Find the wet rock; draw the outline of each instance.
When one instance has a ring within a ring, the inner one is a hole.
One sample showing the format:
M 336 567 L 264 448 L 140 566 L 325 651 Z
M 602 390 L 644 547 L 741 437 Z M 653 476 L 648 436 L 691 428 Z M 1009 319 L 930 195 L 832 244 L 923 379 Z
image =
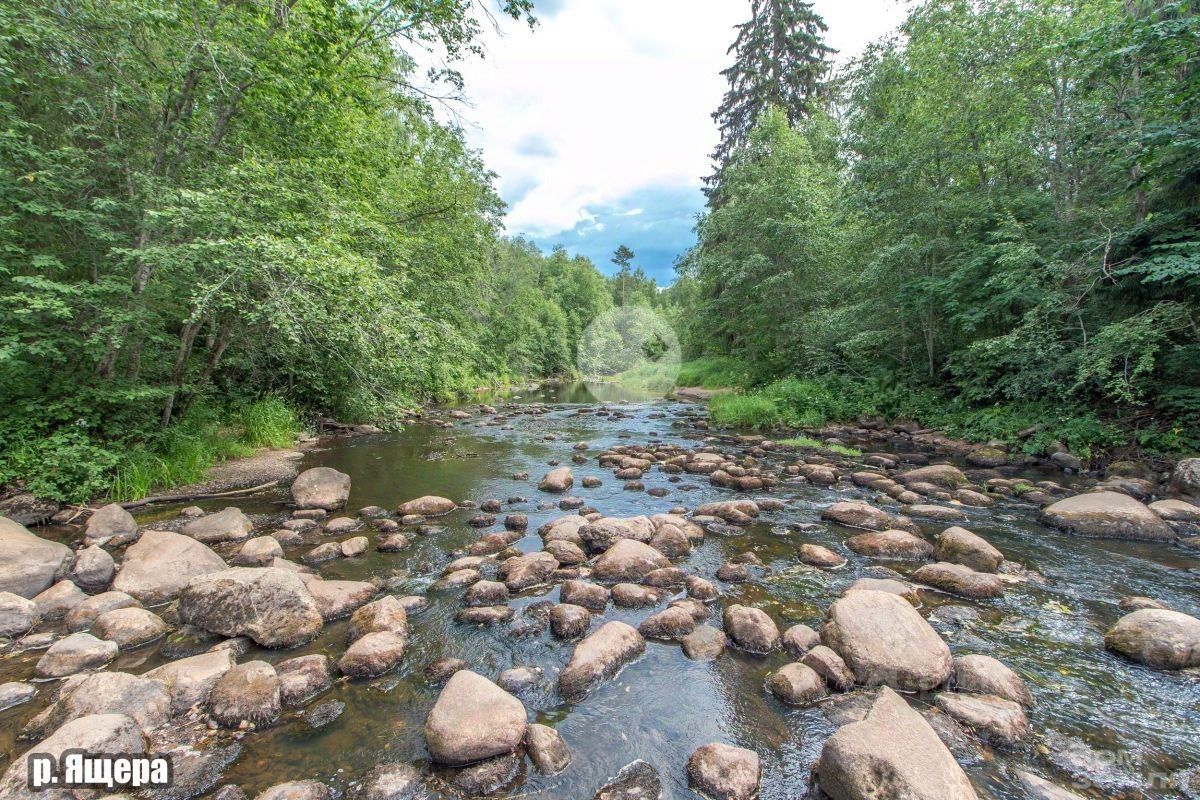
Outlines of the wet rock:
M 662 593 L 659 589 L 626 582 L 613 585 L 610 595 L 615 606 L 627 608 L 636 608 L 656 605 L 662 600 Z
M 580 580 L 569 580 L 564 582 L 560 588 L 560 599 L 562 603 L 572 604 L 596 612 L 603 612 L 607 606 L 610 596 L 610 590 L 603 586 Z
M 974 694 L 993 695 L 1028 707 L 1033 705 L 1033 697 L 1022 678 L 1014 671 L 995 658 L 984 655 L 972 654 L 954 658 L 953 685 L 956 691 Z
M 936 556 L 940 561 L 961 564 L 979 572 L 993 573 L 997 571 L 1004 559 L 1003 554 L 981 537 L 961 527 L 951 527 L 942 532 L 937 538 Z
M 303 471 L 296 478 L 291 487 L 291 494 L 294 502 L 301 509 L 315 509 L 334 510 L 344 507 L 349 497 L 351 482 L 350 476 L 328 467 L 318 467 Z
M 47 738 L 30 748 L 30 752 L 45 754 L 59 760 L 66 751 L 81 750 L 96 754 L 120 754 L 133 755 L 146 753 L 146 739 L 140 727 L 133 719 L 121 714 L 101 714 L 81 717 L 63 725 Z M 19 758 L 12 763 L 0 779 L 0 796 L 14 800 L 54 797 L 68 797 L 67 793 L 58 794 L 54 791 L 34 791 L 27 785 L 28 769 L 25 758 Z
M 504 690 L 513 694 L 519 694 L 526 692 L 535 687 L 540 679 L 542 671 L 540 667 L 515 667 L 504 671 L 497 677 L 497 684 Z
M 398 512 L 402 515 L 413 515 L 423 517 L 435 517 L 448 514 L 457 508 L 457 503 L 447 498 L 436 496 L 423 496 L 399 505 Z
M 688 595 L 703 602 L 710 602 L 716 599 L 720 595 L 716 586 L 709 581 L 697 576 L 689 576 L 686 582 L 686 586 Z
M 662 784 L 657 771 L 649 764 L 641 759 L 624 766 L 618 774 L 597 791 L 592 800 L 658 800 L 662 795 Z
M 239 509 L 231 506 L 219 512 L 205 516 L 187 523 L 181 530 L 183 534 L 203 543 L 215 543 L 229 541 L 238 541 L 249 537 L 253 527 L 252 521 Z
M 801 562 L 808 565 L 824 569 L 837 569 L 847 564 L 847 559 L 822 546 L 809 543 L 805 543 L 798 549 L 797 556 Z
M 369 544 L 369 540 L 364 536 L 357 536 L 345 540 L 340 543 L 340 547 L 342 556 L 348 558 L 353 558 L 363 555 L 367 551 Z
M 642 635 L 628 624 L 611 620 L 577 645 L 570 660 L 559 676 L 559 688 L 564 696 L 575 697 L 584 693 L 600 681 L 610 678 L 645 651 L 645 641 Z
M 706 797 L 716 800 L 752 800 L 758 796 L 761 779 L 761 768 L 759 756 L 754 751 L 719 743 L 710 743 L 698 747 L 689 758 L 687 768 L 690 785 Z
M 72 634 L 55 642 L 37 662 L 35 670 L 39 677 L 48 678 L 64 677 L 80 672 L 99 668 L 115 658 L 119 650 L 118 645 L 114 642 L 99 639 L 91 634 L 81 632 Z
M 522 743 L 527 727 L 526 711 L 521 701 L 484 677 L 468 670 L 460 670 L 453 675 L 443 689 L 426 719 L 424 730 L 427 748 L 436 762 L 453 766 L 468 764 L 512 752 Z
M 348 517 L 338 517 L 328 521 L 325 525 L 325 533 L 329 535 L 333 535 L 345 533 L 359 528 L 361 524 L 359 520 Z
M 750 573 L 748 567 L 742 563 L 726 563 L 717 569 L 716 575 L 717 579 L 725 583 L 741 583 L 750 580 Z
M 724 651 L 726 644 L 726 637 L 725 632 L 709 625 L 702 625 L 680 639 L 683 652 L 687 658 L 697 661 L 711 661 L 719 657 Z
M 611 583 L 640 581 L 653 570 L 671 566 L 669 560 L 662 554 L 648 545 L 632 539 L 620 539 L 597 559 L 593 567 L 593 575 L 598 580 Z
M 502 605 L 508 602 L 510 595 L 508 587 L 503 583 L 495 581 L 481 580 L 471 585 L 464 596 L 464 603 L 468 606 L 479 606 Z
M 501 566 L 501 574 L 508 589 L 513 592 L 517 592 L 548 583 L 558 564 L 551 554 L 543 551 L 507 559 Z
M 679 640 L 696 629 L 697 621 L 689 610 L 678 606 L 673 606 L 650 616 L 639 625 L 638 630 L 641 635 L 647 638 L 666 640 Z
M 311 640 L 319 633 L 324 621 L 319 606 L 297 575 L 279 568 L 232 568 L 224 571 L 194 578 L 184 589 L 180 596 L 178 611 L 181 621 L 227 637 L 247 636 L 263 647 L 293 647 Z
M 302 780 L 282 783 L 273 786 L 265 790 L 256 796 L 253 800 L 331 800 L 333 794 L 329 787 L 315 780 Z
M 648 544 L 655 535 L 654 523 L 647 517 L 639 516 L 626 518 L 603 517 L 589 522 L 577 530 L 579 537 L 588 549 L 593 552 L 606 551 L 619 541 L 629 539 Z
M 1029 800 L 1085 800 L 1081 795 L 1058 786 L 1040 777 L 1025 771 L 1017 771 L 1017 777 L 1021 787 Z
M 389 553 L 400 552 L 410 547 L 411 543 L 407 536 L 401 533 L 392 533 L 379 537 L 376 543 L 376 550 L 380 552 Z
M 809 667 L 801 663 L 795 662 L 786 665 L 771 675 L 766 682 L 767 689 L 780 700 L 788 705 L 801 706 L 810 705 L 826 694 L 825 685 L 821 677 Z
M 820 638 L 817 632 L 808 626 L 801 624 L 796 624 L 787 629 L 781 637 L 781 643 L 785 650 L 795 658 L 799 658 L 814 647 L 820 644 Z
M 1160 602 L 1152 598 L 1140 596 L 1128 596 L 1121 599 L 1119 603 L 1119 607 L 1122 611 L 1129 612 L 1145 609 L 1166 609 L 1167 607 Z
M 691 541 L 680 528 L 672 524 L 664 524 L 657 529 L 657 531 L 651 539 L 649 545 L 669 558 L 680 558 L 690 553 L 692 549 Z
M 91 629 L 99 638 L 116 642 L 121 651 L 130 650 L 157 640 L 166 634 L 168 629 L 166 623 L 154 613 L 141 608 L 131 607 L 108 611 L 98 616 Z
M 965 513 L 958 509 L 942 506 L 923 504 L 914 504 L 905 506 L 905 511 L 911 516 L 921 519 L 947 522 L 964 521 L 968 518 Z
M 99 616 L 109 611 L 118 609 L 138 607 L 138 602 L 126 593 L 118 591 L 108 591 L 85 599 L 69 611 L 64 620 L 67 630 L 74 632 L 89 629 Z
M 1193 497 L 1200 498 L 1200 458 L 1181 459 L 1176 465 L 1172 473 L 1170 487 L 1179 493 Z
M 864 720 L 845 725 L 833 734 L 824 745 L 815 772 L 820 788 L 834 800 L 977 800 L 977 796 L 967 776 L 927 722 L 898 695 L 885 687 L 879 692 Z
M 564 492 L 572 486 L 574 482 L 572 471 L 566 467 L 560 467 L 550 471 L 543 476 L 538 486 L 539 490 L 547 492 L 558 493 Z
M 245 566 L 269 566 L 276 558 L 283 558 L 283 550 L 279 541 L 271 536 L 261 536 L 252 538 L 245 542 L 234 559 L 235 563 Z
M 571 760 L 571 753 L 565 742 L 555 729 L 539 724 L 530 724 L 526 730 L 525 741 L 526 749 L 536 769 L 543 774 L 551 775 L 559 773 L 567 767 Z
M 473 797 L 481 797 L 495 795 L 517 787 L 523 782 L 524 758 L 515 753 L 512 753 L 484 760 L 459 770 L 450 781 L 451 785 L 464 796 Z
M 96 544 L 81 550 L 77 553 L 71 572 L 71 578 L 73 582 L 85 590 L 94 592 L 102 590 L 110 584 L 116 571 L 115 562 L 109 553 Z
M 919 567 L 911 576 L 913 580 L 955 595 L 975 599 L 986 599 L 1002 597 L 1004 593 L 1004 583 L 994 574 L 976 571 L 964 565 L 940 562 Z
M 897 560 L 926 560 L 933 556 L 934 548 L 929 542 L 911 533 L 896 529 L 889 529 L 878 532 L 861 534 L 847 539 L 845 545 L 860 555 Z
M 1030 734 L 1028 719 L 1021 705 L 1012 701 L 991 695 L 963 694 L 943 692 L 937 695 L 936 703 L 939 708 L 959 722 L 975 730 L 987 741 L 1002 746 L 1013 747 Z
M 447 573 L 430 588 L 436 589 L 446 589 L 459 588 L 470 585 L 484 578 L 480 569 L 469 567 L 467 568 L 457 569 Z
M 313 654 L 285 660 L 276 665 L 276 671 L 280 681 L 280 696 L 283 706 L 291 708 L 301 706 L 325 691 L 332 686 L 334 674 L 331 660 L 325 654 Z
M 315 730 L 325 727 L 338 719 L 345 710 L 345 704 L 339 701 L 329 701 L 317 705 L 303 713 L 301 717 L 308 727 Z
M 1121 618 L 1105 635 L 1105 646 L 1133 660 L 1155 669 L 1166 670 L 1177 670 L 1200 666 L 1200 620 L 1180 612 L 1158 609 L 1143 609 L 1128 614 Z
M 154 605 L 176 598 L 191 579 L 228 569 L 222 558 L 205 545 L 187 536 L 172 532 L 158 531 L 146 531 L 137 542 L 126 550 L 122 565 L 111 588 L 126 594 L 145 604 Z
M 682 568 L 672 566 L 653 570 L 646 574 L 642 579 L 642 584 L 658 588 L 675 588 L 684 586 L 688 575 Z
M 462 609 L 455 616 L 455 621 L 464 624 L 470 624 L 486 626 L 500 625 L 512 619 L 515 613 L 513 609 L 506 605 L 471 607 Z
M 915 587 L 905 581 L 888 578 L 868 578 L 859 579 L 846 589 L 846 593 L 856 591 L 880 591 L 894 594 L 903 598 L 915 606 L 921 606 L 920 598 Z
M 853 501 L 844 501 L 837 503 L 822 511 L 821 518 L 828 520 L 850 527 L 870 530 L 883 531 L 900 527 L 910 528 L 911 524 L 880 509 L 863 502 Z
M 444 657 L 436 660 L 427 665 L 424 671 L 426 681 L 432 685 L 444 685 L 457 671 L 468 669 L 469 665 L 464 660 L 451 657 Z
M 548 553 L 562 566 L 575 566 L 583 563 L 586 559 L 586 554 L 579 546 L 571 542 L 563 540 L 556 540 L 545 543 L 544 551 Z
M 8 592 L 26 598 L 32 598 L 49 588 L 57 578 L 65 575 L 73 562 L 74 554 L 69 548 L 62 544 L 43 539 L 31 533 L 23 526 L 5 517 L 0 517 L 0 592 Z
M 841 657 L 829 647 L 822 645 L 814 646 L 800 658 L 801 662 L 818 674 L 829 687 L 837 691 L 849 691 L 853 689 L 855 684 L 855 677 L 853 672 Z
M 779 647 L 781 638 L 778 628 L 773 620 L 762 610 L 744 605 L 736 604 L 725 608 L 723 615 L 723 626 L 728 637 L 735 647 L 748 652 L 760 654 L 770 653 Z
M 757 503 L 751 500 L 735 500 L 703 504 L 695 509 L 694 516 L 710 516 L 719 518 L 735 525 L 749 525 L 760 513 L 760 509 Z
M 84 542 L 87 546 L 103 544 L 118 546 L 133 541 L 137 538 L 138 526 L 133 516 L 119 504 L 113 503 L 102 507 L 90 516 L 84 528 Z
M 922 483 L 932 484 L 943 489 L 951 490 L 959 488 L 969 483 L 962 471 L 952 465 L 940 464 L 915 469 L 904 472 L 896 476 L 896 480 L 907 486 Z
M 205 704 L 213 687 L 220 678 L 234 666 L 236 660 L 233 651 L 226 649 L 220 649 L 177 660 L 149 671 L 144 676 L 163 682 L 170 694 L 172 715 L 182 714 L 193 706 Z
M 41 618 L 37 605 L 33 601 L 10 592 L 0 592 L 0 637 L 14 638 L 27 632 L 36 626 Z
M 235 729 L 245 720 L 258 727 L 270 726 L 278 720 L 281 710 L 281 681 L 273 666 L 263 661 L 252 661 L 233 666 L 218 679 L 210 691 L 207 703 L 208 712 L 221 726 Z
M 408 764 L 396 763 L 387 763 L 375 766 L 363 779 L 360 800 L 416 800 L 421 786 L 421 777 L 417 769 Z
M 354 581 L 309 579 L 304 581 L 304 585 L 315 602 L 323 620 L 330 621 L 348 616 L 373 598 L 378 592 L 378 587 L 372 583 L 363 581 Z
M 121 714 L 134 720 L 144 732 L 148 733 L 164 724 L 170 716 L 172 706 L 168 690 L 162 681 L 120 672 L 99 672 L 66 682 L 56 702 L 28 724 L 25 734 L 43 735 L 69 721 L 97 714 Z
M 327 542 L 317 546 L 308 552 L 303 557 L 303 561 L 308 564 L 316 565 L 337 559 L 342 557 L 342 552 L 340 544 L 336 542 Z
M 71 580 L 61 580 L 34 597 L 33 601 L 38 610 L 40 617 L 44 620 L 50 620 L 61 619 L 73 608 L 85 599 L 86 595 Z
M 1117 492 L 1103 491 L 1078 495 L 1058 501 L 1041 510 L 1039 518 L 1043 523 L 1077 535 L 1090 537 L 1158 541 L 1169 541 L 1175 538 L 1174 531 L 1152 511 L 1136 499 Z
M 37 689 L 33 684 L 13 681 L 0 684 L 0 712 L 31 701 L 37 694 Z
M 556 638 L 569 640 L 581 637 L 587 633 L 591 623 L 591 614 L 585 607 L 564 602 L 554 606 L 550 613 L 550 623 L 553 634 Z
M 951 677 L 952 661 L 948 646 L 909 603 L 893 594 L 874 591 L 857 591 L 846 594 L 830 607 L 821 635 L 822 641 L 842 658 L 852 670 L 858 683 L 869 686 L 885 685 L 903 691 L 927 691 L 942 685 Z

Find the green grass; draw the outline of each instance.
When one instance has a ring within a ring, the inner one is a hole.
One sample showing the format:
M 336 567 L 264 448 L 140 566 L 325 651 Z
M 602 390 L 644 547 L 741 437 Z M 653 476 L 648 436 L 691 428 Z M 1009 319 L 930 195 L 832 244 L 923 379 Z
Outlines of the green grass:
M 644 364 L 632 369 L 605 378 L 605 381 L 611 382 L 630 387 L 665 393 L 670 391 L 676 384 L 675 375 L 675 365 L 653 364 Z
M 744 363 L 734 358 L 718 356 L 714 357 L 704 357 L 685 362 L 681 366 L 675 382 L 678 387 L 699 387 L 711 389 L 749 386 L 751 381 L 749 369 Z
M 780 411 L 774 401 L 767 397 L 757 394 L 726 394 L 716 396 L 711 399 L 708 406 L 710 420 L 722 426 L 766 429 L 779 426 L 783 421 Z
M 240 438 L 242 442 L 252 448 L 267 447 L 282 448 L 291 446 L 300 435 L 302 427 L 296 412 L 281 399 L 277 397 L 268 397 L 246 407 L 240 415 L 242 430 Z
M 838 444 L 831 444 L 823 442 L 807 437 L 798 437 L 781 440 L 777 443 L 798 448 L 824 450 L 829 451 L 850 457 L 857 457 L 862 455 L 861 451 L 855 448 L 850 447 Z

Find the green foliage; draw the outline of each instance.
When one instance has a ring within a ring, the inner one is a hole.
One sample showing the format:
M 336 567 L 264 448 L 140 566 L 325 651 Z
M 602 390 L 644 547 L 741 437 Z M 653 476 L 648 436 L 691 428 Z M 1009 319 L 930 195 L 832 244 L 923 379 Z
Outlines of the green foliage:
M 781 424 L 784 421 L 779 409 L 771 398 L 758 394 L 723 394 L 713 397 L 709 402 L 709 418 L 718 425 L 725 426 L 758 429 L 769 429 Z
M 727 388 L 746 387 L 750 385 L 750 372 L 747 366 L 735 358 L 720 356 L 698 358 L 681 363 L 676 383 L 680 387 Z
M 778 444 L 807 449 L 824 450 L 850 457 L 857 457 L 863 455 L 860 450 L 842 445 L 826 443 L 807 437 L 796 437 L 779 440 Z
M 273 448 L 284 448 L 293 445 L 302 432 L 302 428 L 297 412 L 277 396 L 271 396 L 250 404 L 238 415 L 242 430 L 240 440 L 252 448 L 268 447 Z

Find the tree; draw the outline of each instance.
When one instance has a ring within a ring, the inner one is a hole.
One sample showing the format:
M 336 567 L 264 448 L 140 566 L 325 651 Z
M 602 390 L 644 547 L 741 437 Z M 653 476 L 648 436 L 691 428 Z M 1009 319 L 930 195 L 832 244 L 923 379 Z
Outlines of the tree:
M 611 260 L 618 268 L 618 277 L 620 285 L 619 305 L 624 306 L 626 303 L 626 283 L 631 271 L 631 263 L 636 254 L 630 248 L 622 243 L 614 252 Z
M 707 179 L 711 189 L 718 184 L 721 172 L 733 153 L 747 142 L 751 131 L 768 107 L 778 107 L 790 124 L 796 124 L 820 107 L 825 88 L 824 82 L 830 68 L 830 57 L 835 51 L 825 44 L 823 36 L 828 29 L 822 17 L 813 10 L 812 3 L 799 0 L 751 0 L 751 19 L 737 26 L 736 39 L 727 52 L 734 54 L 734 63 L 721 72 L 730 85 L 714 117 L 720 131 L 720 141 L 713 155 L 718 171 Z

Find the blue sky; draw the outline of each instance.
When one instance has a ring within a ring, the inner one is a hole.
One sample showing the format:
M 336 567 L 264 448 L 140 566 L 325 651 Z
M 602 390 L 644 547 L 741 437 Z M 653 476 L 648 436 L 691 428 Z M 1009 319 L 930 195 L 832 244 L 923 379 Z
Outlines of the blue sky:
M 711 171 L 709 157 L 719 138 L 711 116 L 727 87 L 718 72 L 729 64 L 726 53 L 736 25 L 749 15 L 749 0 L 537 0 L 539 23 L 534 30 L 508 21 L 486 35 L 487 57 L 457 65 L 465 78 L 468 101 L 460 120 L 472 145 L 480 149 L 509 208 L 505 223 L 509 234 L 526 236 L 547 250 L 556 245 L 591 258 L 603 272 L 612 273 L 611 252 L 621 243 L 636 251 L 635 261 L 664 285 L 674 280 L 674 260 L 694 243 L 695 216 L 704 206 L 700 178 Z M 843 60 L 859 53 L 867 43 L 893 30 L 904 16 L 900 0 L 814 0 L 830 27 L 828 38 Z

